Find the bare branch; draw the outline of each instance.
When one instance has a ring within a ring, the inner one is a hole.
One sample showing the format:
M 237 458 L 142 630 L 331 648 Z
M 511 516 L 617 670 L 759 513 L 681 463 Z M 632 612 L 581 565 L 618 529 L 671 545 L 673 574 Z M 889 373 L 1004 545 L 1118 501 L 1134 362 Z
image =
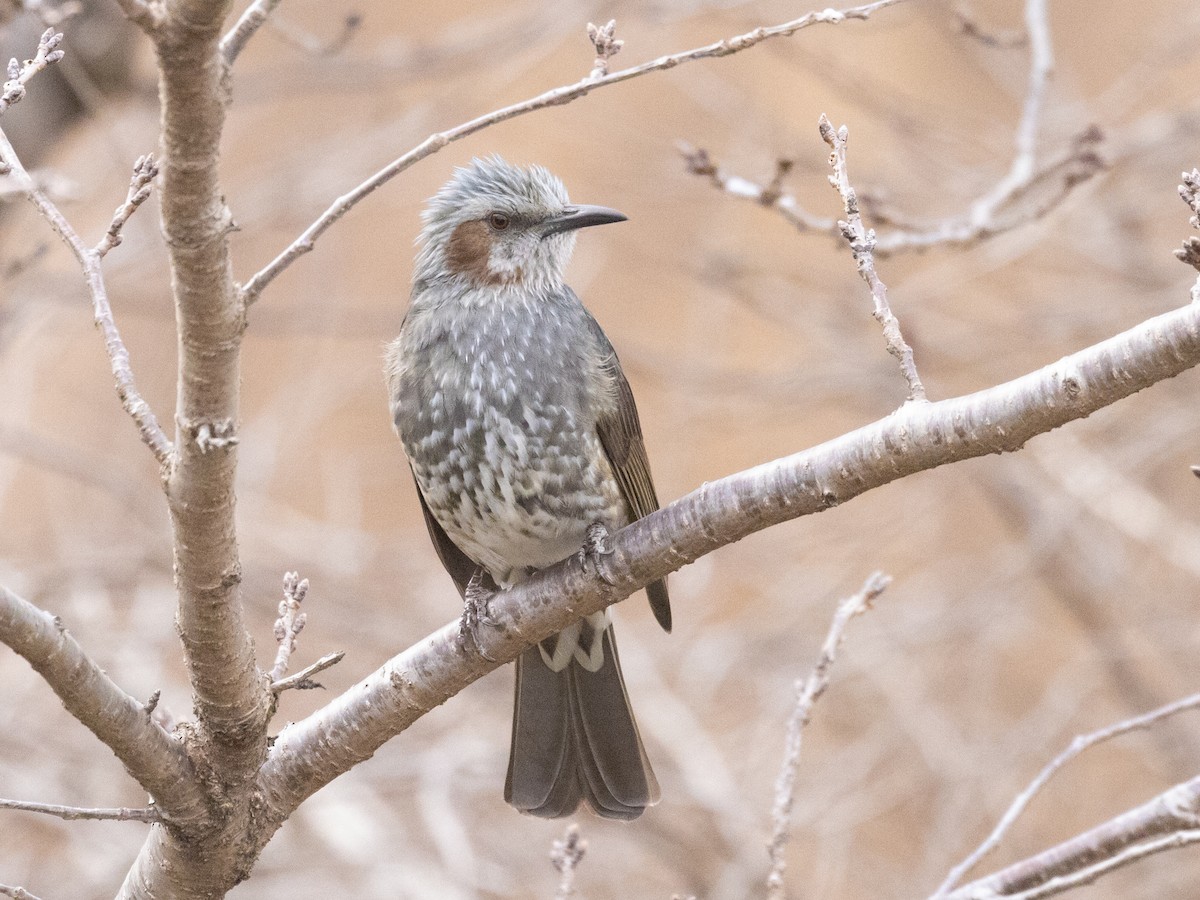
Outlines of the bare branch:
M 206 813 L 200 788 L 182 744 L 153 723 L 140 702 L 119 688 L 85 652 L 57 619 L 0 586 L 0 641 L 25 658 L 61 699 L 67 710 L 109 747 L 139 784 L 153 797 L 162 811 L 173 821 L 184 822 L 198 818 Z
M 1008 173 L 990 192 L 975 203 L 972 210 L 972 218 L 976 221 L 993 219 L 997 210 L 1010 201 L 1014 192 L 1030 182 L 1036 173 L 1037 139 L 1046 85 L 1054 65 L 1053 52 L 1050 37 L 1046 0 L 1025 0 L 1025 21 L 1030 49 L 1030 66 L 1028 86 L 1021 118 L 1015 136 L 1016 154 Z
M 870 3 L 842 10 L 825 9 L 776 26 L 758 28 L 750 32 L 698 48 L 660 57 L 654 60 L 593 79 L 590 75 L 573 84 L 555 88 L 521 102 L 488 113 L 449 129 L 432 135 L 335 201 L 290 245 L 270 263 L 245 282 L 241 290 L 242 301 L 248 306 L 255 302 L 265 287 L 297 259 L 312 250 L 317 239 L 361 200 L 401 172 L 452 143 L 498 123 L 542 109 L 572 102 L 597 89 L 697 60 L 725 57 L 752 47 L 767 39 L 790 35 L 806 27 L 819 23 L 835 24 L 852 20 L 864 20 L 877 11 L 905 0 L 877 0 Z
M 161 466 L 166 467 L 171 462 L 173 448 L 158 422 L 153 411 L 137 390 L 129 355 L 114 320 L 100 264 L 101 254 L 87 246 L 55 205 L 37 185 L 24 168 L 6 135 L 0 130 L 0 159 L 14 178 L 22 185 L 25 194 L 73 252 L 83 271 L 92 300 L 94 319 L 103 336 L 118 394 L 123 407 L 137 425 L 143 441 L 151 450 Z
M 1200 829 L 1175 832 L 1158 839 L 1130 846 L 1118 853 L 1068 875 L 1057 876 L 1038 886 L 1018 893 L 1005 895 L 1010 900 L 1036 900 L 1092 883 L 1102 876 L 1131 863 L 1165 850 L 1174 849 L 1200 842 Z
M 134 808 L 83 808 L 16 800 L 0 799 L 0 809 L 7 809 L 41 813 L 67 820 L 97 820 L 134 821 L 148 823 L 162 822 L 162 818 L 156 807 Z
M 23 888 L 23 887 L 0 884 L 0 895 L 15 898 L 15 900 L 40 900 L 40 898 Z
M 32 78 L 49 65 L 63 58 L 63 51 L 57 49 L 64 35 L 55 32 L 53 28 L 48 28 L 42 35 L 34 58 L 21 64 L 14 58 L 8 63 L 7 74 L 8 79 L 3 86 L 3 92 L 0 96 L 0 114 L 4 113 L 11 106 L 24 98 L 26 91 L 25 85 Z
M 858 592 L 839 603 L 817 662 L 807 677 L 796 682 L 797 701 L 788 722 L 784 759 L 776 784 L 772 815 L 773 829 L 768 851 L 771 864 L 767 880 L 767 898 L 777 900 L 786 896 L 784 880 L 786 865 L 786 848 L 790 835 L 795 783 L 800 761 L 803 729 L 808 724 L 813 706 L 827 688 L 830 671 L 850 620 L 870 609 L 874 599 L 880 595 L 891 582 L 891 577 L 876 571 L 864 583 Z
M 1086 415 L 1200 363 L 1200 305 L 1189 305 L 1147 321 L 1123 333 L 1020 378 L 971 395 L 932 403 L 907 403 L 887 417 L 814 448 L 710 483 L 613 535 L 613 554 L 587 570 L 574 558 L 540 572 L 492 599 L 489 610 L 497 626 L 480 630 L 481 654 L 459 650 L 457 619 L 386 663 L 351 690 L 304 720 L 287 726 L 279 735 L 259 775 L 271 822 L 280 821 L 307 796 L 373 753 L 385 742 L 468 684 L 519 654 L 522 649 L 716 549 L 774 524 L 829 509 L 874 488 L 919 471 L 970 458 L 1020 449 L 1028 439 Z
M 822 139 L 831 147 L 830 164 L 835 174 L 829 178 L 831 184 L 841 195 L 847 219 L 838 225 L 852 252 L 860 275 L 869 286 L 874 304 L 873 316 L 882 327 L 888 352 L 896 358 L 909 387 L 909 400 L 926 402 L 926 393 L 915 366 L 912 349 L 904 339 L 897 320 L 890 309 L 886 287 L 875 271 L 873 252 L 875 245 L 875 233 L 864 227 L 858 205 L 857 195 L 849 181 L 846 160 L 846 144 L 849 130 L 844 125 L 836 131 L 823 113 L 818 124 Z
M 152 153 L 138 158 L 134 165 L 133 172 L 126 200 L 115 212 L 109 228 L 104 237 L 97 245 L 94 251 L 97 256 L 101 258 L 110 250 L 122 243 L 121 231 L 124 225 L 140 205 L 150 196 L 153 180 L 158 176 L 158 168 Z
M 325 656 L 291 676 L 274 681 L 271 685 L 271 692 L 278 694 L 289 689 L 309 690 L 323 687 L 322 685 L 312 680 L 312 676 L 333 666 L 340 662 L 345 657 L 345 651 L 338 651 Z
M 727 174 L 713 161 L 707 150 L 682 143 L 677 147 L 685 160 L 689 173 L 704 177 L 716 188 L 737 197 L 744 198 L 777 212 L 800 231 L 826 233 L 833 237 L 841 237 L 841 230 L 836 220 L 817 216 L 801 207 L 795 196 L 783 190 L 784 160 L 777 161 L 776 177 L 765 187 L 740 176 Z
M 581 838 L 579 826 L 573 823 L 568 825 L 562 838 L 554 841 L 550 855 L 553 865 L 560 874 L 560 881 L 555 894 L 555 900 L 567 900 L 575 894 L 574 887 L 575 870 L 587 851 L 587 842 Z
M 944 897 L 963 877 L 997 846 L 1027 806 L 1059 770 L 1089 748 L 1135 730 L 1145 729 L 1165 719 L 1182 712 L 1200 708 L 1200 694 L 1194 694 L 1142 715 L 1124 720 L 1090 733 L 1076 736 L 1069 746 L 1054 758 L 1015 799 L 990 835 L 965 859 L 951 871 L 935 893 L 934 898 Z
M 1092 880 L 1100 875 L 1152 853 L 1195 842 L 1200 831 L 1200 776 L 1177 785 L 1149 801 L 1056 846 L 944 895 L 949 900 L 976 900 L 980 898 L 1021 897 L 1043 897 Z
M 306 623 L 306 615 L 299 609 L 307 594 L 309 583 L 307 579 L 300 579 L 297 572 L 289 572 L 284 575 L 283 584 L 284 598 L 279 605 L 279 616 L 274 625 L 274 635 L 278 645 L 277 655 L 270 676 L 272 682 L 277 682 L 284 677 L 287 671 L 291 653 L 295 650 L 297 637 Z
M 1076 186 L 1092 178 L 1107 166 L 1096 150 L 1103 135 L 1094 125 L 1074 137 L 1067 151 L 1045 165 L 1037 166 L 1037 139 L 1046 85 L 1054 65 L 1045 0 L 1027 0 L 1025 10 L 1027 40 L 1031 47 L 1029 80 L 1022 115 L 1015 133 L 1016 154 L 1008 172 L 985 194 L 974 201 L 966 213 L 929 224 L 911 222 L 876 235 L 874 252 L 880 256 L 938 246 L 968 246 L 1041 218 L 1060 205 Z M 781 193 L 777 198 L 745 179 L 690 165 L 690 171 L 707 177 L 716 187 L 736 196 L 749 198 L 779 212 L 799 230 L 839 234 L 836 224 L 805 212 L 792 194 Z M 965 33 L 989 43 L 965 13 L 958 14 Z M 859 199 L 879 223 L 885 219 L 884 211 L 864 194 Z M 887 215 L 894 225 L 898 217 Z
M 220 41 L 220 51 L 227 66 L 231 66 L 250 39 L 267 21 L 281 0 L 255 0 L 244 12 L 232 29 Z

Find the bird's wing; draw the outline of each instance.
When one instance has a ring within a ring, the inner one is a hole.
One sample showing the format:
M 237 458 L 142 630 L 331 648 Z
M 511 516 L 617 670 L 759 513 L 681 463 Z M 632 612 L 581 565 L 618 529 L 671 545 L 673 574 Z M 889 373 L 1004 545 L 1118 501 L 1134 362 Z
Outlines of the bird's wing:
M 430 511 L 418 482 L 416 488 L 425 522 L 436 551 L 444 567 L 456 585 L 460 595 L 465 595 L 468 583 L 480 568 L 452 541 Z M 492 584 L 491 579 L 487 578 L 488 585 Z
M 639 418 L 633 394 L 614 350 L 598 324 L 588 316 L 602 357 L 601 370 L 605 380 L 611 384 L 616 400 L 615 407 L 598 417 L 597 428 L 599 437 L 633 521 L 660 509 L 651 474 Z M 665 631 L 671 631 L 671 612 L 666 582 L 664 578 L 647 586 L 647 595 L 656 619 Z

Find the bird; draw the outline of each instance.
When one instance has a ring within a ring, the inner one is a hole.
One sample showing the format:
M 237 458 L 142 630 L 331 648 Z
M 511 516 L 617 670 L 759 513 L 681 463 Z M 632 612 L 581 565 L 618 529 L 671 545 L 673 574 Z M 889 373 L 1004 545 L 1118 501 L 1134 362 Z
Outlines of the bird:
M 392 418 L 414 477 L 427 530 L 441 562 L 469 606 L 474 590 L 490 592 L 517 584 L 533 572 L 580 552 L 597 526 L 613 532 L 659 508 L 634 397 L 610 340 L 563 278 L 579 230 L 628 218 L 611 208 L 571 203 L 562 181 L 541 165 L 517 166 L 492 155 L 457 169 L 424 210 L 409 307 L 385 360 Z M 517 659 L 512 734 L 504 797 L 518 811 L 545 819 L 572 815 L 583 802 L 602 818 L 633 820 L 660 799 L 660 789 L 642 742 L 623 680 L 610 610 L 585 617 L 522 653 Z M 672 628 L 669 597 L 665 578 L 646 587 L 652 611 L 665 632 Z

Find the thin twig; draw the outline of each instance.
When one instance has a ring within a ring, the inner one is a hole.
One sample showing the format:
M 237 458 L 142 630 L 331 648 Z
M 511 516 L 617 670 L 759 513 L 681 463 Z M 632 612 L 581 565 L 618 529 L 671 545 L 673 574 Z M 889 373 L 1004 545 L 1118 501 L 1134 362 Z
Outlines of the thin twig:
M 1058 207 L 1074 189 L 1104 169 L 1107 165 L 1095 149 L 1103 137 L 1098 128 L 1089 127 L 1074 138 L 1068 150 L 1044 165 L 1027 181 L 1015 186 L 989 219 L 976 219 L 973 207 L 965 213 L 926 223 L 913 220 L 883 206 L 879 199 L 861 193 L 859 198 L 877 224 L 886 223 L 894 227 L 876 232 L 875 256 L 882 257 L 939 246 L 968 247 L 1042 218 Z M 727 173 L 714 162 L 708 151 L 681 144 L 680 149 L 690 173 L 706 178 L 719 190 L 775 211 L 799 231 L 826 234 L 839 239 L 842 234 L 836 220 L 818 216 L 806 210 L 793 193 L 781 189 L 776 195 L 771 184 L 763 186 L 743 176 Z
M 1200 842 L 1200 828 L 1175 832 L 1160 838 L 1127 847 L 1118 853 L 1071 874 L 1057 876 L 1036 887 L 1021 892 L 1004 895 L 1004 900 L 1037 900 L 1067 891 L 1093 882 L 1105 874 L 1156 853 Z
M 1082 753 L 1095 745 L 1136 730 L 1144 729 L 1179 713 L 1200 708 L 1200 692 L 1161 707 L 1143 715 L 1127 719 L 1090 733 L 1076 736 L 1067 748 L 1060 752 L 1014 800 L 991 833 L 971 854 L 951 870 L 933 896 L 935 900 L 948 894 L 961 879 L 997 846 L 1028 805 L 1058 771 Z
M 0 130 L 0 159 L 24 187 L 25 194 L 73 252 L 82 268 L 92 300 L 94 319 L 103 336 L 118 394 L 123 407 L 136 423 L 142 438 L 162 466 L 169 466 L 174 449 L 153 411 L 137 390 L 129 355 L 114 320 L 100 264 L 101 257 L 97 250 L 87 247 L 53 202 L 40 190 L 24 168 L 6 135 Z
M 10 107 L 25 97 L 27 82 L 49 65 L 62 59 L 64 52 L 57 48 L 63 39 L 63 35 L 48 27 L 41 36 L 37 50 L 33 59 L 20 63 L 15 58 L 10 60 L 7 70 L 7 76 L 0 99 L 0 115 Z
M 825 9 L 776 26 L 758 28 L 753 31 L 698 48 L 668 55 L 594 79 L 590 75 L 573 84 L 557 87 L 531 98 L 493 111 L 441 132 L 435 133 L 336 200 L 294 241 L 271 262 L 245 282 L 240 293 L 247 307 L 255 302 L 265 287 L 297 259 L 312 250 L 317 239 L 333 224 L 364 198 L 385 183 L 414 164 L 453 143 L 490 126 L 541 109 L 570 103 L 597 89 L 701 59 L 725 57 L 749 48 L 771 38 L 791 35 L 804 28 L 819 23 L 839 23 L 850 20 L 864 20 L 877 11 L 905 0 L 877 0 L 871 3 L 842 10 Z
M 96 255 L 101 258 L 122 242 L 121 230 L 138 207 L 150 196 L 153 181 L 158 175 L 158 167 L 152 153 L 138 158 L 134 165 L 133 173 L 125 202 L 116 210 L 109 228 L 104 237 L 95 248 Z
M 244 12 L 232 29 L 220 41 L 220 50 L 227 66 L 231 66 L 251 38 L 266 22 L 281 0 L 255 0 Z
M 1103 136 L 1098 128 L 1090 125 L 1072 139 L 1067 150 L 1040 167 L 1037 163 L 1037 140 L 1046 86 L 1054 64 L 1045 0 L 1027 0 L 1025 11 L 1027 40 L 1031 47 L 1029 79 L 1022 113 L 1015 134 L 1016 153 L 1008 171 L 991 189 L 971 203 L 967 212 L 927 224 L 907 221 L 902 225 L 876 234 L 874 253 L 880 257 L 900 252 L 920 250 L 936 246 L 968 246 L 1044 217 L 1064 200 L 1074 188 L 1104 170 L 1107 164 L 1096 150 Z M 839 234 L 837 224 L 805 212 L 794 195 L 782 192 L 776 197 L 747 179 L 722 173 L 713 166 L 697 166 L 687 153 L 690 172 L 707 177 L 719 189 L 776 210 L 799 230 Z M 895 226 L 897 216 L 884 214 L 864 193 L 860 198 L 878 224 L 887 219 Z M 964 32 L 982 40 L 985 36 L 960 12 Z
M 574 895 L 574 881 L 576 869 L 587 850 L 587 842 L 581 838 L 579 826 L 573 822 L 566 829 L 562 838 L 554 841 L 550 855 L 553 864 L 560 874 L 560 880 L 555 895 L 555 900 L 567 900 Z
M 849 620 L 871 608 L 872 601 L 892 582 L 890 576 L 876 572 L 869 576 L 858 592 L 839 603 L 817 662 L 807 677 L 796 683 L 797 700 L 788 723 L 784 760 L 776 783 L 774 804 L 772 813 L 773 829 L 768 851 L 771 864 L 767 882 L 767 898 L 774 900 L 785 896 L 784 875 L 786 864 L 785 852 L 790 833 L 795 784 L 801 755 L 803 729 L 808 724 L 813 706 L 828 687 L 829 675 Z
M 289 689 L 296 689 L 305 690 L 321 688 L 324 686 L 311 680 L 312 676 L 333 666 L 340 662 L 345 657 L 345 651 L 338 651 L 327 655 L 293 675 L 273 681 L 270 687 L 273 693 L 277 694 Z
M 909 387 L 909 400 L 926 401 L 926 393 L 915 366 L 912 349 L 903 338 L 898 321 L 891 311 L 887 295 L 887 288 L 875 271 L 873 252 L 876 241 L 874 231 L 865 228 L 862 221 L 856 193 L 849 180 L 846 161 L 846 145 L 849 129 L 844 125 L 836 131 L 823 113 L 819 121 L 819 130 L 822 138 L 831 148 L 830 163 L 834 173 L 829 179 L 831 184 L 840 194 L 847 217 L 839 226 L 852 252 L 860 275 L 869 286 L 874 304 L 873 315 L 883 330 L 888 352 L 896 358 Z
M 274 625 L 274 635 L 278 645 L 277 655 L 270 673 L 272 683 L 278 682 L 286 675 L 291 654 L 295 650 L 297 637 L 306 624 L 306 615 L 299 610 L 308 592 L 309 583 L 307 579 L 300 579 L 297 572 L 289 572 L 284 574 L 283 583 L 284 596 L 278 607 L 279 616 Z
M 777 161 L 776 176 L 769 185 L 763 186 L 741 176 L 727 174 L 711 157 L 707 150 L 681 142 L 677 148 L 683 157 L 689 173 L 705 178 L 718 189 L 737 197 L 748 199 L 764 207 L 775 210 L 800 231 L 825 233 L 833 237 L 841 237 L 841 231 L 835 219 L 816 216 L 803 208 L 792 194 L 783 191 L 782 186 L 781 160 Z
M 7 173 L 21 185 L 25 194 L 73 252 L 82 268 L 92 298 L 95 323 L 103 335 L 119 397 L 125 410 L 134 420 L 144 441 L 150 448 L 161 466 L 167 467 L 171 458 L 172 446 L 152 410 L 137 390 L 128 353 L 114 320 L 100 264 L 101 253 L 87 246 L 55 205 L 39 187 L 24 167 L 4 132 L 0 129 L 0 159 Z M 62 51 L 53 49 L 57 41 L 51 42 L 52 30 L 47 30 L 39 45 L 38 56 L 25 67 L 35 66 L 38 57 L 51 62 L 61 57 Z M 16 83 L 11 80 L 5 88 L 5 99 L 10 95 L 9 85 Z M 11 103 L 19 100 L 21 96 L 14 94 Z
M 958 22 L 959 31 L 964 35 L 972 38 L 989 47 L 1003 49 L 1011 49 L 1025 46 L 1029 39 L 1027 33 L 1018 29 L 996 30 L 986 28 L 977 21 L 966 8 L 961 7 L 955 10 L 955 17 Z
M 0 884 L 0 895 L 15 898 L 15 900 L 40 900 L 39 897 L 31 893 L 22 887 Z
M 156 807 L 134 808 L 83 808 L 16 800 L 0 799 L 0 809 L 6 809 L 41 813 L 67 820 L 97 820 L 134 821 L 148 823 L 155 823 L 163 821 Z

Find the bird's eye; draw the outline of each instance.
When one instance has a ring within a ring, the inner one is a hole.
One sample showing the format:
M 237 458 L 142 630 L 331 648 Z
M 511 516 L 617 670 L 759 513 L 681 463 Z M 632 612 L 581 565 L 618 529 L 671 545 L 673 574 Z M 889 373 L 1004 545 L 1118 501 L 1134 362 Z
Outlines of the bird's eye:
M 507 229 L 510 224 L 510 217 L 500 212 L 494 212 L 488 215 L 488 223 L 494 229 L 499 231 Z

